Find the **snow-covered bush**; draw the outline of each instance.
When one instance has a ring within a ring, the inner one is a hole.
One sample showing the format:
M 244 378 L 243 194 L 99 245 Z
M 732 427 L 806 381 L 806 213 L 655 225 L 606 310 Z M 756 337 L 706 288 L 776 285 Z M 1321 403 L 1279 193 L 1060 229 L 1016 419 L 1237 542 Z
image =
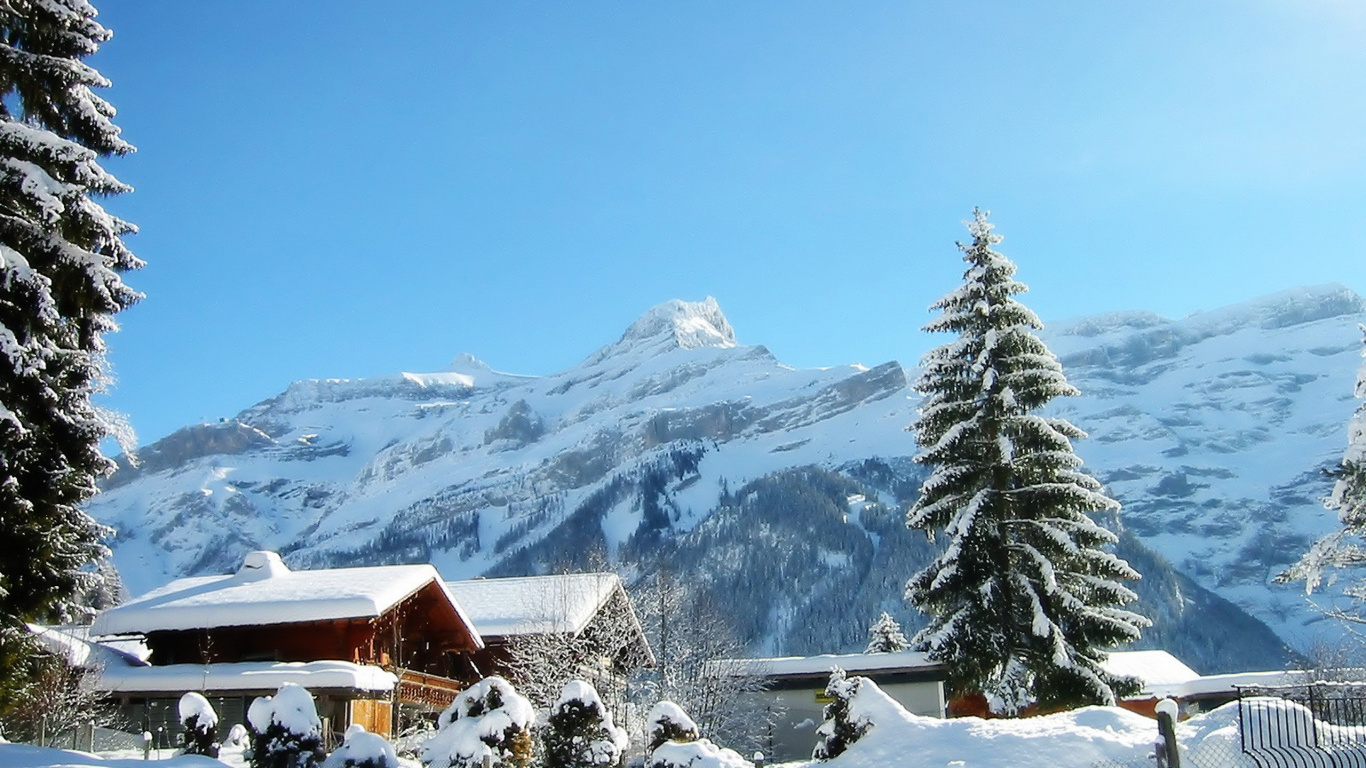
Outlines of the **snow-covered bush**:
M 547 765 L 551 768 L 590 768 L 616 765 L 628 742 L 626 732 L 614 724 L 611 715 L 605 708 L 595 688 L 585 681 L 572 681 L 564 686 L 557 700 L 551 707 L 541 734 L 541 743 Z
M 217 758 L 220 750 L 220 745 L 217 739 L 217 730 L 218 716 L 206 698 L 197 692 L 188 692 L 179 699 L 179 717 L 184 730 L 181 737 L 184 754 L 194 754 Z
M 524 768 L 530 763 L 532 750 L 531 727 L 534 721 L 534 711 L 529 701 L 518 693 L 504 678 L 494 676 L 483 680 L 460 693 L 453 702 L 438 718 L 438 732 L 423 745 L 420 759 L 427 768 L 478 768 L 486 755 L 492 756 L 494 765 Z
M 824 721 L 817 731 L 818 741 L 813 751 L 813 759 L 826 760 L 836 757 L 865 734 L 872 726 L 871 721 L 855 710 L 854 701 L 865 685 L 873 685 L 868 679 L 859 677 L 847 678 L 843 669 L 835 668 L 824 693 L 832 701 L 824 707 Z
M 700 733 L 698 727 L 680 706 L 671 701 L 661 701 L 652 708 L 646 719 L 646 750 L 647 756 L 666 741 L 689 742 L 699 739 Z
M 246 749 L 250 749 L 250 734 L 247 728 L 239 722 L 231 727 L 223 743 L 224 745 Z
M 647 768 L 753 768 L 753 764 L 731 749 L 719 747 L 707 739 L 703 738 L 688 742 L 668 741 L 661 745 L 650 754 L 646 764 Z
M 251 734 L 251 753 L 250 760 L 252 768 L 312 768 L 323 760 L 321 722 L 317 715 L 312 696 L 307 690 L 293 683 L 282 685 L 274 697 L 261 697 L 252 702 L 247 714 L 248 724 Z
M 732 750 L 720 747 L 700 736 L 698 726 L 675 702 L 663 701 L 654 706 L 647 717 L 646 727 L 647 739 L 645 768 L 752 768 L 752 764 Z
M 399 768 L 398 758 L 393 746 L 383 737 L 367 732 L 360 724 L 354 724 L 347 729 L 343 744 L 324 760 L 322 768 Z

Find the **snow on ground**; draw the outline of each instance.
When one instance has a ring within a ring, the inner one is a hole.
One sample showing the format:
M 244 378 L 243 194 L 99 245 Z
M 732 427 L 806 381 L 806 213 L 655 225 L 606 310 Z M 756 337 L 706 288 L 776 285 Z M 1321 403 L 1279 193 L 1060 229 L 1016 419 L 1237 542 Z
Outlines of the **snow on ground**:
M 95 768 L 147 768 L 149 762 L 143 760 L 140 752 L 136 757 L 125 754 L 117 758 L 106 758 L 89 753 L 19 744 L 2 743 L 0 747 L 0 768 L 46 768 L 50 767 Z M 158 762 L 159 768 L 223 768 L 224 763 L 207 757 L 191 755 L 177 756 Z
M 1155 720 L 1118 708 L 1089 707 L 1062 713 L 1022 719 L 985 720 L 978 718 L 939 719 L 911 715 L 873 685 L 864 685 L 861 692 L 860 710 L 874 721 L 874 727 L 844 753 L 827 762 L 803 761 L 781 764 L 787 768 L 879 768 L 911 764 L 925 768 L 1087 768 L 1106 761 L 1126 765 L 1145 765 L 1158 732 Z M 1240 768 L 1256 765 L 1240 748 L 1237 702 L 1192 718 L 1176 726 L 1184 763 L 1200 765 L 1202 755 L 1211 759 L 1208 763 Z M 148 768 L 138 752 L 107 753 L 104 757 L 73 751 L 0 743 L 0 768 Z M 159 767 L 171 768 L 244 768 L 240 747 L 225 747 L 222 762 L 196 756 L 172 756 L 169 750 L 160 751 Z M 414 761 L 400 760 L 406 768 L 416 768 Z
M 1100 762 L 1139 766 L 1147 763 L 1158 735 L 1156 721 L 1118 707 L 1091 707 L 1031 718 L 986 720 L 979 718 L 937 719 L 910 714 L 873 684 L 864 684 L 856 700 L 860 714 L 875 723 L 869 732 L 842 754 L 828 761 L 800 761 L 783 764 L 787 768 L 874 768 L 910 764 L 927 768 L 1091 768 Z M 1250 757 L 1240 750 L 1238 707 L 1236 701 L 1177 725 L 1177 733 L 1183 758 L 1196 765 L 1211 764 L 1239 768 L 1256 766 Z M 1201 756 L 1212 759 L 1200 763 Z

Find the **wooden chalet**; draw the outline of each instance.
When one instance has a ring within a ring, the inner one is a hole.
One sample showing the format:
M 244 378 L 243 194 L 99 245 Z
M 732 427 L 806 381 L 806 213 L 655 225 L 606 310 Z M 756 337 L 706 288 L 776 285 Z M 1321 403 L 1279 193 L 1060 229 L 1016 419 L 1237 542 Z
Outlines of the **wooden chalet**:
M 624 680 L 637 668 L 654 665 L 655 660 L 620 579 L 614 573 L 587 573 L 452 581 L 445 584 L 473 622 L 486 646 L 471 659 L 482 674 L 495 674 L 519 681 L 515 649 L 533 646 L 557 649 L 553 656 L 560 662 L 576 666 L 572 673 L 593 684 L 611 707 L 613 697 L 624 693 Z
M 434 568 L 429 565 L 390 566 L 291 571 L 274 552 L 250 552 L 235 575 L 183 578 L 98 616 L 90 631 L 96 636 L 141 636 L 150 652 L 149 665 L 105 668 L 99 685 L 118 701 L 130 723 L 154 732 L 158 726 L 176 732 L 176 702 L 185 691 L 201 691 L 216 705 L 224 722 L 242 722 L 246 707 L 255 696 L 273 694 L 283 682 L 295 682 L 310 689 L 331 732 L 339 733 L 355 722 L 378 734 L 390 736 L 400 711 L 428 712 L 445 708 L 461 689 L 481 676 L 473 660 L 485 644 Z

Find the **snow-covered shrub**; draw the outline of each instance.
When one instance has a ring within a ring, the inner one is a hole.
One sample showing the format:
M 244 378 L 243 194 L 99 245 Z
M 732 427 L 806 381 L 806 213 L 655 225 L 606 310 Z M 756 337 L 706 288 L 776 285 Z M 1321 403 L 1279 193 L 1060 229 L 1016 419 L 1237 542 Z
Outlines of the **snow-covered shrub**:
M 246 727 L 240 723 L 237 723 L 232 726 L 223 742 L 224 745 L 246 749 L 250 749 L 250 733 Z
M 547 719 L 541 733 L 541 745 L 549 768 L 590 768 L 616 765 L 628 742 L 626 732 L 614 724 L 611 714 L 607 712 L 595 688 L 585 681 L 572 681 L 565 685 L 556 701 L 550 708 Z
M 494 765 L 524 768 L 530 763 L 532 750 L 531 727 L 534 721 L 534 711 L 529 701 L 516 692 L 512 685 L 502 678 L 493 676 L 479 682 L 459 694 L 454 701 L 438 718 L 438 732 L 423 745 L 420 759 L 427 768 L 478 768 L 486 754 L 491 756 Z
M 835 668 L 825 690 L 825 695 L 831 698 L 831 702 L 825 706 L 823 713 L 824 721 L 817 731 L 818 741 L 813 751 L 812 759 L 827 760 L 836 757 L 865 734 L 872 726 L 872 722 L 855 711 L 854 701 L 865 685 L 872 685 L 871 681 L 861 677 L 847 678 L 843 669 Z
M 322 768 L 399 768 L 398 758 L 393 746 L 383 737 L 367 732 L 360 724 L 354 724 L 347 729 L 343 744 L 324 760 Z
M 732 750 L 720 747 L 700 736 L 698 728 L 692 719 L 675 703 L 668 701 L 661 701 L 651 710 L 647 718 L 646 728 L 647 732 L 646 768 L 752 768 L 752 764 Z
M 669 741 L 684 743 L 693 741 L 699 738 L 700 732 L 694 721 L 676 703 L 669 701 L 661 701 L 652 708 L 646 720 L 646 754 L 650 754 L 661 745 Z
M 197 692 L 188 692 L 181 697 L 178 704 L 180 721 L 184 729 L 181 737 L 184 754 L 195 754 L 215 758 L 219 757 L 220 745 L 217 739 L 217 730 L 218 716 L 206 698 Z
M 719 747 L 707 739 L 703 738 L 687 742 L 667 741 L 654 750 L 647 760 L 646 768 L 753 768 L 753 764 L 731 749 Z
M 251 734 L 251 753 L 250 760 L 252 768 L 312 768 L 323 760 L 321 724 L 311 694 L 298 684 L 288 683 L 281 686 L 274 697 L 261 697 L 252 702 L 247 714 L 248 724 Z

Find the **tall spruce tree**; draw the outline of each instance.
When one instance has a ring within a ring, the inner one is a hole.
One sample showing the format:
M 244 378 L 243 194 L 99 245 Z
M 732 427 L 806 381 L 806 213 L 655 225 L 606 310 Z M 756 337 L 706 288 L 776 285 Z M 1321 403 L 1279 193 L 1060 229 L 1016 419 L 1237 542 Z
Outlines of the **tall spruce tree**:
M 0 621 L 12 627 L 22 620 L 55 618 L 66 612 L 88 576 L 80 570 L 103 552 L 100 527 L 79 508 L 96 491 L 95 481 L 113 466 L 98 450 L 102 439 L 120 434 L 117 423 L 90 401 L 106 382 L 104 334 L 117 329 L 112 316 L 140 297 L 121 281 L 121 273 L 141 266 L 121 239 L 135 228 L 105 211 L 95 199 L 130 189 L 101 167 L 98 159 L 132 151 L 112 121 L 115 109 L 91 90 L 110 83 L 83 61 L 111 36 L 86 0 L 0 0 L 0 541 Z
M 1043 327 L 1035 314 L 1012 297 L 1028 289 L 1014 279 L 1015 265 L 991 247 L 1000 242 L 984 212 L 974 209 L 970 244 L 958 244 L 968 265 L 963 284 L 930 307 L 943 313 L 924 330 L 957 334 L 957 339 L 926 354 L 916 389 L 925 396 L 915 427 L 921 451 L 915 460 L 933 468 L 908 516 L 908 526 L 947 538 L 942 555 L 908 582 L 907 598 L 931 618 L 912 643 L 949 668 L 950 683 L 957 693 L 984 693 L 993 711 L 1014 715 L 1031 699 L 1046 707 L 1110 703 L 1136 685 L 1132 679 L 1114 677 L 1101 668 L 1107 649 L 1137 639 L 1147 619 L 1118 607 L 1137 597 L 1121 581 L 1140 577 L 1126 562 L 1105 550 L 1117 537 L 1092 519 L 1091 513 L 1119 508 L 1094 479 L 1083 473 L 1070 441 L 1085 434 L 1065 420 L 1035 413 L 1055 397 L 1079 394 L 1065 379 L 1060 364 L 1034 332 Z
M 1366 564 L 1366 493 L 1366 403 L 1359 405 L 1348 426 L 1348 445 L 1338 466 L 1333 471 L 1336 481 L 1324 505 L 1329 509 L 1338 511 L 1341 528 L 1326 535 L 1316 542 L 1297 564 L 1278 577 L 1277 581 L 1305 580 L 1307 593 L 1312 593 L 1332 570 L 1356 568 Z M 1356 624 L 1366 624 L 1366 581 L 1360 580 L 1344 588 L 1344 593 L 1354 603 L 1349 607 L 1327 609 L 1330 616 Z M 1355 392 L 1356 398 L 1366 398 L 1366 362 L 1358 371 Z M 1366 325 L 1361 329 L 1366 335 Z

